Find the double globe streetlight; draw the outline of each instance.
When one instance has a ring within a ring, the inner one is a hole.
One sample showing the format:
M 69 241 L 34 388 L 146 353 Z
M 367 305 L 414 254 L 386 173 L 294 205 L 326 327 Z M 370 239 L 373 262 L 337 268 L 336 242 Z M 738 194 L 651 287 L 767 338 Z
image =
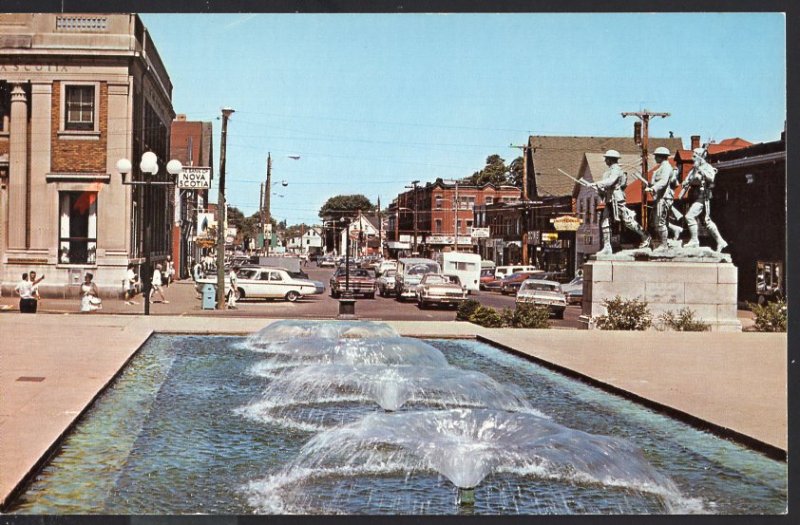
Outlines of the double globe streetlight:
M 166 170 L 172 176 L 172 180 L 160 181 L 153 181 L 152 176 L 158 175 L 159 169 L 158 155 L 149 151 L 142 155 L 139 168 L 145 180 L 127 180 L 127 175 L 133 172 L 133 167 L 131 161 L 125 158 L 118 160 L 115 167 L 120 174 L 122 185 L 144 185 L 145 189 L 143 199 L 142 212 L 146 222 L 143 237 L 144 243 L 145 265 L 141 273 L 144 304 L 144 314 L 149 315 L 151 280 L 153 272 L 151 266 L 151 250 L 150 243 L 151 215 L 149 205 L 151 186 L 174 186 L 177 182 L 177 177 L 182 171 L 183 167 L 180 161 L 173 159 L 166 163 Z

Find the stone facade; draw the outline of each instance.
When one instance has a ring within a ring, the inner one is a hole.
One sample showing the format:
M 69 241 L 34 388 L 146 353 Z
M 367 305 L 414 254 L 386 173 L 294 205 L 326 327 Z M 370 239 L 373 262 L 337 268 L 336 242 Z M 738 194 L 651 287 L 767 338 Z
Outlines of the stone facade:
M 731 262 L 700 262 L 592 260 L 584 265 L 584 285 L 582 319 L 588 328 L 593 328 L 592 319 L 607 313 L 602 301 L 619 295 L 623 298 L 645 300 L 655 320 L 668 310 L 675 312 L 685 307 L 695 311 L 695 318 L 710 324 L 712 331 L 741 331 L 741 323 L 737 318 L 737 302 L 738 270 Z
M 0 283 L 4 293 L 10 293 L 23 272 L 34 270 L 47 278 L 40 285 L 41 296 L 77 297 L 84 273 L 92 272 L 103 296 L 116 296 L 122 293 L 122 278 L 130 262 L 144 275 L 145 249 L 142 234 L 146 221 L 143 209 L 148 206 L 147 220 L 153 232 L 150 249 L 156 261 L 170 252 L 169 229 L 173 211 L 166 186 L 154 187 L 146 204 L 143 188 L 123 185 L 115 164 L 121 157 L 132 161 L 135 179 L 141 178 L 138 167 L 141 154 L 149 150 L 157 154 L 161 170 L 156 178 L 164 179 L 169 155 L 169 128 L 175 114 L 172 108 L 172 85 L 150 36 L 137 14 L 61 14 L 25 13 L 0 15 L 0 104 L 2 123 L 0 130 Z

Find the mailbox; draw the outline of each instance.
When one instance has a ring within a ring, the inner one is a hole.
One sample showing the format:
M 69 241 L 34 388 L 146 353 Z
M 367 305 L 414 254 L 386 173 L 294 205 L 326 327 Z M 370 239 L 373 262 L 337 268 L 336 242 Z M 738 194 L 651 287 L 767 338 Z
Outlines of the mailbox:
M 202 306 L 202 310 L 212 310 L 216 308 L 216 287 L 213 285 L 208 283 L 203 285 L 201 294 Z

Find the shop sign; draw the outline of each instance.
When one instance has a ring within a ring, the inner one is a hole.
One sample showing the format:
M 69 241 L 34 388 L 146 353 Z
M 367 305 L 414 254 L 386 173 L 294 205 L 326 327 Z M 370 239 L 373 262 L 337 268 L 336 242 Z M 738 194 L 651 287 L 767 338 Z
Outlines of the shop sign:
M 527 232 L 527 243 L 535 245 L 540 244 L 541 240 L 541 230 L 532 230 Z
M 554 219 L 550 219 L 550 221 L 554 226 L 555 230 L 560 231 L 577 231 L 581 224 L 582 224 L 582 220 L 580 218 L 573 216 L 566 215 Z
M 541 236 L 541 241 L 544 243 L 549 242 L 556 241 L 560 238 L 559 237 L 557 232 L 543 232 Z
M 473 239 L 486 238 L 490 238 L 490 230 L 487 226 L 483 228 L 471 228 L 471 236 Z
M 184 167 L 182 171 L 178 176 L 178 188 L 191 190 L 210 189 L 211 167 Z

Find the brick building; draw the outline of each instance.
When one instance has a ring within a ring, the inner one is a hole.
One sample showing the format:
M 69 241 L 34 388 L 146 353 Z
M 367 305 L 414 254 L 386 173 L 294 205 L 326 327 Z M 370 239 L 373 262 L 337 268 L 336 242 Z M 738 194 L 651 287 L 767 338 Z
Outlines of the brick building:
M 166 186 L 150 187 L 147 218 L 142 211 L 145 199 L 144 187 L 123 185 L 115 167 L 118 160 L 127 157 L 134 166 L 133 177 L 140 177 L 138 166 L 142 153 L 152 151 L 159 157 L 159 178 L 165 178 L 169 149 L 169 128 L 174 117 L 171 80 L 146 29 L 138 16 L 127 14 L 0 14 L 0 239 L 0 277 L 4 291 L 10 291 L 23 272 L 34 270 L 47 278 L 39 285 L 42 295 L 77 296 L 84 272 L 92 272 L 103 295 L 118 295 L 128 262 L 140 266 L 144 260 L 144 218 L 151 227 L 151 246 L 155 261 L 170 251 L 173 204 Z
M 189 266 L 192 259 L 197 260 L 203 255 L 203 248 L 197 246 L 195 242 L 198 213 L 205 211 L 208 205 L 208 190 L 180 190 L 175 192 L 175 213 L 172 229 L 172 241 L 171 250 L 176 269 L 181 278 L 188 277 L 191 273 Z M 171 126 L 170 159 L 177 159 L 186 167 L 210 167 L 213 181 L 213 127 L 211 122 L 187 121 L 186 116 L 179 114 Z
M 390 249 L 396 246 L 398 250 L 416 251 L 425 256 L 433 256 L 438 253 L 453 250 L 457 240 L 459 251 L 477 251 L 477 246 L 471 235 L 471 230 L 474 226 L 474 207 L 501 202 L 516 202 L 520 200 L 521 189 L 513 186 L 495 186 L 491 184 L 480 186 L 444 183 L 440 178 L 436 181 L 402 193 L 389 205 L 387 237 Z M 414 242 L 414 234 L 416 230 L 416 246 Z

